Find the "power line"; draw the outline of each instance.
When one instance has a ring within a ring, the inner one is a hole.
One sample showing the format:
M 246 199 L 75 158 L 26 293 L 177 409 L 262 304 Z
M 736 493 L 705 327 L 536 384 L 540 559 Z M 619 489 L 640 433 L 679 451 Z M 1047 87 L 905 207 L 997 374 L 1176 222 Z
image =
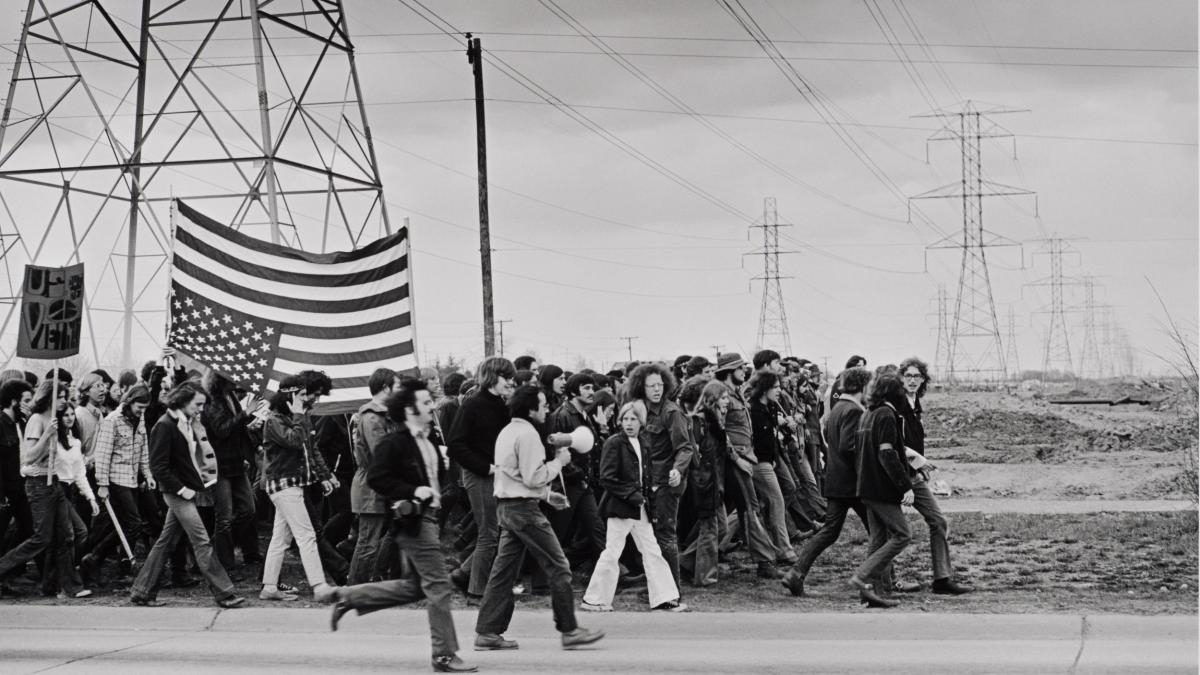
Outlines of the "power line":
M 1126 47 L 1106 47 L 1075 45 L 1025 45 L 982 43 L 927 43 L 932 48 L 1029 50 L 1169 53 L 1196 54 L 1196 48 Z M 751 39 L 744 38 L 665 35 L 596 34 L 599 38 L 610 39 L 663 41 L 689 41 L 731 43 L 752 43 Z M 886 44 L 875 41 L 793 39 L 777 39 L 779 44 L 798 44 L 844 46 L 886 46 Z M 572 33 L 495 31 L 477 31 L 473 34 L 481 36 L 538 37 L 577 37 Z M 380 32 L 354 35 L 356 40 L 382 38 L 442 36 L 444 32 Z M 243 42 L 244 38 L 214 36 L 208 40 L 214 42 L 230 41 Z M 276 41 L 285 40 L 303 40 L 308 38 L 301 36 L 282 36 L 271 38 Z M 120 41 L 90 40 L 90 45 L 120 44 Z M 172 40 L 177 43 L 200 42 L 198 37 Z M 905 46 L 919 46 L 916 44 L 905 44 Z
M 794 174 L 748 146 L 696 111 L 691 106 L 592 33 L 577 19 L 552 0 L 539 0 L 545 8 L 608 56 L 623 69 L 670 103 L 680 112 L 694 119 L 711 132 L 763 166 L 810 192 L 818 196 L 859 213 L 884 220 L 893 220 L 887 216 L 872 213 L 837 197 L 799 178 Z
M 752 217 L 693 183 L 656 160 L 563 101 L 551 92 L 492 52 L 488 59 L 494 68 L 537 97 L 544 100 L 579 124 L 666 178 L 727 213 L 747 222 L 753 223 Z M 457 41 L 461 31 L 417 0 L 398 0 L 421 18 Z M 421 7 L 419 12 L 413 5 Z

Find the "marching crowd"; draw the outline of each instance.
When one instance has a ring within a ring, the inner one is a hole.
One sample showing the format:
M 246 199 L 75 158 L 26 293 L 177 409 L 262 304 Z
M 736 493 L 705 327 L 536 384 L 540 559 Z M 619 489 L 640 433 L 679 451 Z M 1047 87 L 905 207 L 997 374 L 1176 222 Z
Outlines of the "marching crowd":
M 570 373 L 530 357 L 484 359 L 473 376 L 422 369 L 418 377 L 378 368 L 367 383 L 373 398 L 352 415 L 312 415 L 313 408 L 333 387 L 329 376 L 312 370 L 287 377 L 269 400 L 259 400 L 214 370 L 202 376 L 150 362 L 139 373 L 96 370 L 76 378 L 59 368 L 42 378 L 18 370 L 0 374 L 0 593 L 14 593 L 13 578 L 28 573 L 46 593 L 64 599 L 87 598 L 95 587 L 127 585 L 131 603 L 157 606 L 159 588 L 196 586 L 198 572 L 222 608 L 242 605 L 233 582 L 261 569 L 260 600 L 295 601 L 300 590 L 281 578 L 285 554 L 294 542 L 313 598 L 332 604 L 331 629 L 352 609 L 361 614 L 426 598 L 436 672 L 472 672 L 461 658 L 449 607 L 456 587 L 478 606 L 475 650 L 517 649 L 506 636 L 518 593 L 548 594 L 564 649 L 595 643 L 604 633 L 579 626 L 575 611 L 610 612 L 618 588 L 645 585 L 651 610 L 687 612 L 683 589 L 721 583 L 721 560 L 739 546 L 747 549 L 757 574 L 802 597 L 805 578 L 820 553 L 836 542 L 851 510 L 860 518 L 871 539 L 865 560 L 845 578 L 865 605 L 895 607 L 897 594 L 922 588 L 897 576 L 891 561 L 910 543 L 911 531 L 901 506 L 913 506 L 928 525 L 934 594 L 962 594 L 972 590 L 953 577 L 946 520 L 929 485 L 920 402 L 929 381 L 927 364 L 916 358 L 870 370 L 858 355 L 829 383 L 814 363 L 764 349 L 747 364 L 738 354 L 678 357 L 673 364 L 631 362 L 620 370 Z M 258 538 L 259 520 L 273 523 L 265 553 Z M 576 572 L 589 581 L 579 599 L 572 584 Z

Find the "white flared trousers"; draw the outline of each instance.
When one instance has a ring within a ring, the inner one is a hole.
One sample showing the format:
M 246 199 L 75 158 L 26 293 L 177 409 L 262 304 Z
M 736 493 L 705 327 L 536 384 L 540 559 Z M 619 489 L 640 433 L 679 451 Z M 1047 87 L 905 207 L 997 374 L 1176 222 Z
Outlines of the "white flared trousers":
M 655 607 L 663 603 L 678 600 L 680 596 L 670 568 L 661 551 L 644 507 L 640 507 L 640 519 L 607 518 L 606 527 L 606 548 L 600 555 L 583 598 L 588 604 L 603 605 L 611 604 L 616 591 L 619 574 L 619 560 L 624 548 L 627 536 L 632 535 L 635 545 L 641 555 L 646 575 L 650 606 Z

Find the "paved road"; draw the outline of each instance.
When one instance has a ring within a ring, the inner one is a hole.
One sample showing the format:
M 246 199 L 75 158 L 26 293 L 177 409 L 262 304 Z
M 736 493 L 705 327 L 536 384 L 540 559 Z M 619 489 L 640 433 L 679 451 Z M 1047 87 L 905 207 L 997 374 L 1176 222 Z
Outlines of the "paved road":
M 1022 498 L 969 498 L 939 497 L 939 506 L 946 512 L 1022 513 L 1027 514 L 1078 514 L 1108 512 L 1159 512 L 1196 510 L 1198 505 L 1188 500 L 1049 500 Z
M 519 652 L 476 653 L 467 648 L 461 654 L 488 673 L 640 672 L 777 673 L 1197 673 L 1197 616 L 1135 617 L 1131 616 L 908 614 L 881 611 L 855 614 L 717 613 L 674 615 L 627 613 L 582 616 L 588 626 L 606 629 L 609 636 L 590 651 L 562 652 L 548 612 L 519 612 L 508 635 L 522 643 Z M 220 673 L 258 672 L 317 673 L 428 672 L 428 640 L 424 611 L 392 610 L 365 617 L 347 616 L 339 633 L 329 633 L 325 610 L 135 608 L 7 606 L 0 613 L 0 670 L 7 675 L 22 673 Z M 469 645 L 474 613 L 456 613 L 459 636 Z

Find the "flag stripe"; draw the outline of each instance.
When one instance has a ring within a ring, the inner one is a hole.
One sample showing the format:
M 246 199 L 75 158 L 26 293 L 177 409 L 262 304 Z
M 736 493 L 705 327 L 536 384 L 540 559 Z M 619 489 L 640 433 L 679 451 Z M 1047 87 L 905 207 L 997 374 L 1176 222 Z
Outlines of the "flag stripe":
M 411 321 L 411 314 L 406 310 L 401 313 L 394 314 L 386 318 L 361 324 L 344 326 L 336 325 L 325 325 L 317 326 L 292 324 L 287 327 L 287 334 L 281 340 L 281 344 L 297 339 L 327 340 L 369 338 L 375 335 L 387 333 L 410 327 Z
M 329 338 L 308 338 L 291 335 L 289 326 L 286 333 L 282 335 L 279 343 L 280 349 L 287 349 L 299 352 L 313 352 L 323 354 L 327 354 L 339 352 L 353 352 L 367 350 L 381 346 L 394 345 L 411 340 L 412 331 L 406 327 L 386 332 L 379 332 L 363 337 L 342 337 L 341 333 Z
M 183 221 L 178 223 L 177 232 L 186 231 L 195 239 L 227 253 L 250 264 L 260 265 L 286 273 L 314 274 L 332 276 L 340 274 L 351 274 L 377 268 L 407 253 L 407 242 L 382 250 L 371 256 L 337 263 L 324 264 L 286 256 L 280 256 L 254 248 L 242 246 L 236 241 L 228 239 L 220 233 L 195 226 L 189 227 L 190 223 Z M 233 230 L 226 228 L 233 235 Z
M 391 235 L 374 241 L 363 247 L 349 251 L 320 254 L 302 251 L 256 239 L 233 229 L 201 214 L 180 201 L 176 201 L 179 215 L 221 238 L 229 240 L 245 248 L 274 256 L 324 265 L 352 262 L 368 258 L 407 241 L 407 230 L 403 228 Z
M 322 324 L 327 325 L 340 323 L 355 324 L 376 320 L 393 312 L 409 312 L 407 285 L 372 298 L 316 303 L 310 300 L 269 295 L 228 283 L 203 270 L 195 270 L 195 275 L 183 266 L 177 265 L 173 271 L 173 277 L 180 285 L 201 296 L 208 297 L 237 310 L 261 316 L 265 319 L 289 323 Z
M 180 229 L 177 233 L 175 255 L 198 259 L 207 258 L 224 267 L 246 275 L 269 281 L 327 287 L 331 286 L 346 287 L 384 280 L 407 270 L 407 254 L 402 254 L 377 267 L 347 274 L 305 273 L 277 269 L 248 261 L 234 256 L 202 240 L 186 230 Z
M 307 307 L 328 306 L 340 302 L 349 302 L 346 298 L 360 298 L 368 302 L 397 290 L 398 280 L 396 276 L 356 286 L 311 285 L 268 280 L 246 274 L 237 270 L 219 266 L 215 261 L 206 260 L 184 246 L 178 246 L 175 257 L 175 264 L 177 268 L 212 285 L 220 284 L 227 289 L 239 289 L 244 298 L 257 299 L 258 295 L 267 296 L 262 301 L 271 304 L 278 304 L 270 296 L 286 299 Z
M 385 367 L 397 370 L 413 367 L 415 360 L 411 354 L 371 363 L 337 364 L 329 364 L 320 366 L 304 361 L 294 361 L 277 356 L 273 366 L 274 370 L 284 373 L 297 373 L 304 370 L 311 369 L 322 370 L 327 375 L 335 380 L 343 378 L 368 377 L 375 368 Z
M 413 352 L 413 343 L 410 341 L 377 348 L 350 352 L 314 352 L 294 350 L 285 348 L 281 345 L 277 353 L 277 359 L 299 363 L 305 363 L 315 367 L 328 366 L 355 366 L 361 370 L 363 364 L 372 364 L 382 361 L 406 356 Z
M 299 326 L 322 326 L 328 329 L 341 325 L 356 326 L 381 321 L 390 317 L 408 313 L 410 308 L 408 299 L 383 308 L 335 315 L 319 314 L 296 311 L 256 304 L 224 292 L 175 271 L 172 279 L 181 287 L 185 287 L 195 294 L 210 298 L 216 302 L 242 312 L 255 313 L 265 320 L 289 324 L 289 331 L 299 332 Z
M 340 396 L 340 392 L 349 391 L 358 388 L 368 388 L 369 374 L 363 376 L 332 378 L 333 388 L 333 392 L 330 396 Z M 288 373 L 273 370 L 268 387 L 273 390 L 277 390 L 280 382 L 288 377 Z M 409 366 L 410 369 L 415 366 Z

